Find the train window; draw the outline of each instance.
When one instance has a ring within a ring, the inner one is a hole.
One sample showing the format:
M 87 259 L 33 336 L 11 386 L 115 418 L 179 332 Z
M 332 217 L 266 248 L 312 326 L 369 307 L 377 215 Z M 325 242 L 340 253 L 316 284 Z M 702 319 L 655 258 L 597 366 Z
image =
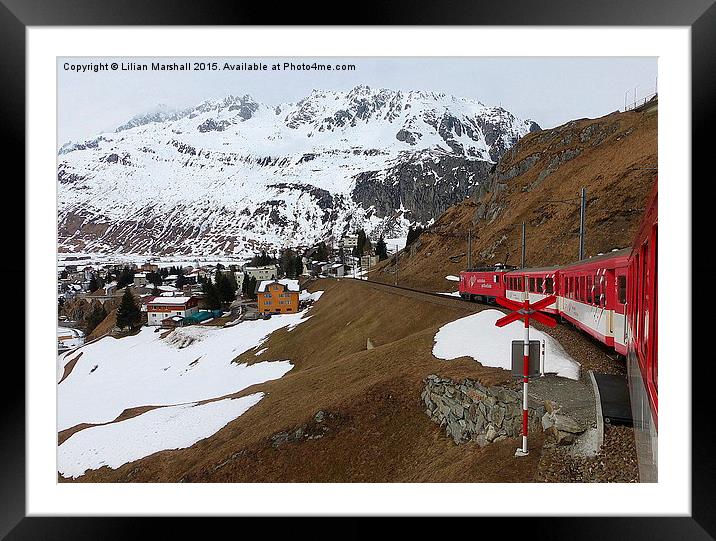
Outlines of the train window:
M 538 293 L 542 293 L 543 291 L 543 278 L 539 277 L 536 280 L 536 289 Z
M 553 282 L 553 278 L 546 278 L 544 284 L 544 292 L 547 294 L 553 294 L 554 292 Z
M 494 275 L 493 276 L 493 282 L 495 283 L 499 283 L 499 276 L 500 275 L 496 274 Z
M 529 279 L 529 291 L 531 292 L 535 292 L 535 279 L 531 277 Z
M 599 305 L 600 296 L 601 294 L 600 279 L 599 275 L 594 275 L 593 280 L 594 280 L 593 287 L 593 292 L 592 292 L 595 305 Z
M 627 281 L 626 280 L 626 275 L 619 275 L 617 278 L 617 296 L 619 304 L 626 304 L 627 295 L 626 290 L 627 292 L 626 285 Z
M 591 275 L 587 277 L 587 282 L 586 299 L 587 303 L 593 303 L 593 295 L 594 287 L 592 281 L 592 277 Z
M 643 284 L 641 290 L 642 296 L 640 314 L 641 338 L 642 358 L 646 360 L 648 352 L 647 347 L 650 334 L 650 306 L 651 294 L 650 290 L 652 281 L 650 263 L 649 244 L 644 244 L 642 251 L 642 269 Z
M 658 343 L 657 328 L 657 308 L 658 310 L 657 287 L 658 276 L 657 273 L 658 250 L 657 237 L 657 227 L 655 224 L 652 229 L 652 236 L 651 241 L 653 248 L 653 255 L 651 263 L 652 279 L 652 287 L 651 291 L 652 297 L 652 334 L 653 338 L 649 353 L 652 370 L 652 374 L 651 378 L 655 389 L 658 390 L 658 362 L 657 347 Z

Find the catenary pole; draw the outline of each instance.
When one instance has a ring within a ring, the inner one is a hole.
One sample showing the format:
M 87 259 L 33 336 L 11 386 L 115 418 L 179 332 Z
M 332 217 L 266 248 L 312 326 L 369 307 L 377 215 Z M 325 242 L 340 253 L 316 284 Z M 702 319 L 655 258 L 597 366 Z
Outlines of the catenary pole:
M 579 245 L 579 256 L 578 260 L 580 261 L 584 259 L 585 224 L 586 198 L 586 188 L 582 187 L 581 192 L 580 215 Z
M 526 248 L 526 227 L 525 222 L 522 222 L 522 233 L 521 244 L 522 248 L 521 253 L 521 268 L 525 268 Z
M 472 264 L 471 257 L 472 253 L 471 242 L 471 230 L 469 230 L 468 233 L 468 244 L 467 263 L 467 267 L 468 269 L 472 268 Z
M 399 277 L 399 245 L 397 244 L 395 245 L 396 249 L 396 266 L 395 283 L 396 287 L 398 285 Z

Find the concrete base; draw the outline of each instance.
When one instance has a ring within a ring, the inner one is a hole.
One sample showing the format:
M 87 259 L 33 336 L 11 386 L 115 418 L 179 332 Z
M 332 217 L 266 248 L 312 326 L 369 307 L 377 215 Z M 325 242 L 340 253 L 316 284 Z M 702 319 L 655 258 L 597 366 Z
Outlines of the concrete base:
M 519 457 L 527 456 L 529 453 L 529 451 L 524 452 L 522 448 L 518 448 L 516 451 L 514 456 Z

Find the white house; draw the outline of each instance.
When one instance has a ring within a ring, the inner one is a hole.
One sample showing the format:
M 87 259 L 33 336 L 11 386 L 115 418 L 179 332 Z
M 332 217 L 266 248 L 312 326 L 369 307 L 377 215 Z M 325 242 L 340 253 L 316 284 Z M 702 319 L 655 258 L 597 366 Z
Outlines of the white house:
M 135 273 L 134 276 L 134 286 L 139 287 L 144 287 L 147 283 L 147 274 L 145 273 Z
M 345 267 L 342 263 L 337 263 L 332 265 L 331 266 L 329 270 L 330 275 L 336 277 L 341 277 L 345 275 Z
M 161 296 L 153 299 L 147 303 L 147 323 L 151 326 L 159 326 L 164 319 L 171 317 L 178 316 L 183 318 L 198 312 L 198 299 L 195 297 L 167 297 Z
M 255 278 L 257 282 L 272 280 L 276 279 L 278 275 L 278 269 L 277 265 L 267 265 L 265 266 L 254 267 L 246 266 L 244 268 L 244 272 L 249 276 Z

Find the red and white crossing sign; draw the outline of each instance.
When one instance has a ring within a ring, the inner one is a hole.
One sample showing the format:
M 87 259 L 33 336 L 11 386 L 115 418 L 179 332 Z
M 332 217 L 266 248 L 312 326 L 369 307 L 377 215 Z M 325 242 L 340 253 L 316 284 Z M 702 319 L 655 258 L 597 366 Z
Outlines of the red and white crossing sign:
M 523 385 L 523 413 L 522 448 L 517 449 L 515 456 L 524 456 L 528 455 L 527 439 L 528 435 L 528 395 L 529 373 L 529 353 L 530 339 L 529 334 L 530 318 L 550 327 L 555 327 L 557 324 L 555 320 L 539 311 L 553 304 L 556 300 L 556 296 L 551 295 L 531 304 L 527 298 L 521 303 L 500 297 L 496 298 L 497 303 L 514 312 L 496 320 L 495 326 L 502 327 L 520 319 L 524 321 L 524 328 Z

